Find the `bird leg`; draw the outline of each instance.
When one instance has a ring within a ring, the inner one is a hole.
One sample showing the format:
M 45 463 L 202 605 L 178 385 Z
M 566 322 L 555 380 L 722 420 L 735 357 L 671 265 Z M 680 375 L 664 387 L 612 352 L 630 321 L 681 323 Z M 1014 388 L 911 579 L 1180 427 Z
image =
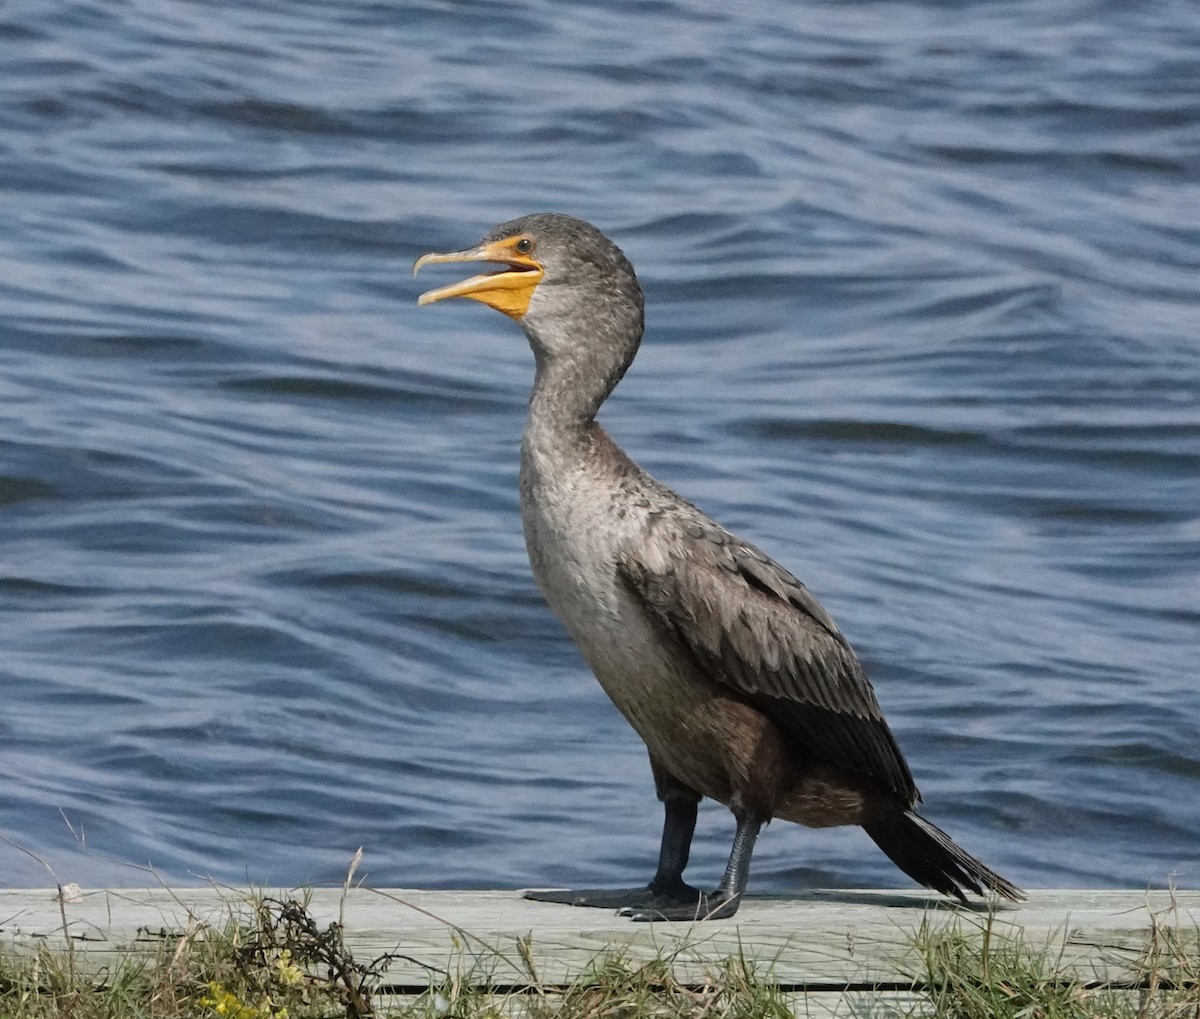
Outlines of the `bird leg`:
M 645 906 L 638 904 L 623 908 L 620 913 L 640 922 L 663 920 L 682 921 L 730 918 L 736 914 L 746 887 L 751 857 L 762 822 L 755 816 L 738 816 L 731 854 L 724 874 L 719 885 L 712 893 L 700 895 L 685 903 L 660 905 L 656 902 Z
M 691 797 L 673 796 L 664 800 L 665 816 L 658 866 L 654 877 L 647 886 L 633 889 L 601 889 L 526 891 L 524 897 L 531 900 L 619 910 L 643 911 L 647 910 L 682 909 L 692 918 L 705 897 L 701 892 L 685 883 L 681 878 L 689 857 L 697 816 L 698 803 Z

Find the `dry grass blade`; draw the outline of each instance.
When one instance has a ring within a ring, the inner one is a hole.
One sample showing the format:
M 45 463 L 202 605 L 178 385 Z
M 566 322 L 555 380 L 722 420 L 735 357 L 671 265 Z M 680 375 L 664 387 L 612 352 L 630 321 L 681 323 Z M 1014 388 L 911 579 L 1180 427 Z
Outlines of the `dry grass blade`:
M 990 913 L 981 926 L 936 928 L 924 923 L 913 940 L 925 971 L 916 978 L 925 987 L 928 1000 L 912 1014 L 943 1019 L 1200 1019 L 1200 928 L 1186 925 L 1176 912 L 1168 923 L 1162 916 L 1149 911 L 1149 925 L 1143 948 L 1132 952 L 1127 945 L 1088 945 L 1090 957 L 1099 961 L 1098 972 L 1091 977 L 1082 972 L 1079 963 L 1070 964 L 1071 931 L 1063 930 L 1043 944 L 1031 944 L 1020 929 L 1002 929 Z
M 735 947 L 730 957 L 713 956 L 703 943 L 685 937 L 647 957 L 638 949 L 603 950 L 547 983 L 548 957 L 530 937 L 520 938 L 504 953 L 485 937 L 447 924 L 451 947 L 441 966 L 422 964 L 428 981 L 389 977 L 388 967 L 408 958 L 396 951 L 362 963 L 349 952 L 342 923 L 318 923 L 304 898 L 226 898 L 226 913 L 205 924 L 192 912 L 176 934 L 159 935 L 154 951 L 134 941 L 101 974 L 78 972 L 67 952 L 42 949 L 30 957 L 0 957 L 0 1017 L 19 1019 L 111 1019 L 139 1016 L 175 1019 L 371 1019 L 387 1014 L 409 1019 L 695 1019 L 786 1019 L 797 1014 L 904 1015 L 916 992 L 924 996 L 911 1014 L 942 1019 L 1200 1019 L 1200 931 L 1181 909 L 1146 910 L 1143 931 L 1125 925 L 1123 935 L 1084 940 L 1080 932 L 1063 928 L 1038 944 L 1021 927 L 994 915 L 944 917 L 931 914 L 912 940 L 920 966 L 898 982 L 848 991 L 815 992 L 800 984 L 779 985 L 772 966 Z
M 339 923 L 320 928 L 301 901 L 261 898 L 240 906 L 232 904 L 224 927 L 188 920 L 187 929 L 175 937 L 162 939 L 153 954 L 132 944 L 117 964 L 87 977 L 76 971 L 70 953 L 55 954 L 44 947 L 32 957 L 9 958 L 0 954 L 0 1015 L 7 1019 L 121 1019 L 142 1015 L 178 1019 L 369 1019 L 377 1014 L 374 997 L 391 956 L 360 964 L 346 948 Z

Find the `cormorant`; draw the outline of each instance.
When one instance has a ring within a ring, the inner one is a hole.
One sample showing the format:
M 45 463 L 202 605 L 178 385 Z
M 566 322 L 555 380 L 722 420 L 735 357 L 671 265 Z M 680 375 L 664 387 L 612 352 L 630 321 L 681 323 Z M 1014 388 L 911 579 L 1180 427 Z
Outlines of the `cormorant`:
M 535 357 L 536 373 L 521 450 L 520 503 L 529 560 L 543 595 L 570 632 L 606 693 L 645 742 L 665 819 L 657 872 L 644 889 L 527 892 L 533 899 L 618 909 L 638 920 L 720 918 L 734 916 L 746 886 L 752 850 L 762 825 L 777 817 L 813 827 L 859 824 L 900 869 L 922 884 L 965 901 L 964 891 L 1021 899 L 1021 890 L 957 846 L 950 837 L 913 811 L 920 795 L 857 657 L 830 616 L 799 580 L 756 548 L 731 533 L 642 470 L 605 434 L 595 416 L 634 358 L 643 334 L 643 295 L 633 268 L 619 248 L 592 225 L 564 214 L 534 214 L 501 224 L 470 250 L 421 256 L 413 272 L 430 263 L 480 261 L 500 268 L 420 295 L 422 305 L 453 297 L 477 299 L 515 319 L 526 333 Z M 706 894 L 683 882 L 700 799 L 707 796 L 728 806 L 737 822 L 728 868 L 715 890 Z

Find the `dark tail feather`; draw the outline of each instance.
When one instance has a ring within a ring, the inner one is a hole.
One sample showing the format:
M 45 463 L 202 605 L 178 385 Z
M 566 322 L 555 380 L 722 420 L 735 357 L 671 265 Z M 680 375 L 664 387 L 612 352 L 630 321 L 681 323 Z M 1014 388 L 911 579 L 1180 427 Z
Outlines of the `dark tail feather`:
M 897 810 L 887 816 L 864 825 L 865 830 L 885 854 L 904 872 L 921 884 L 965 902 L 964 889 L 983 896 L 985 888 L 1009 900 L 1020 901 L 1026 897 L 1021 890 L 960 848 L 940 829 L 912 812 Z

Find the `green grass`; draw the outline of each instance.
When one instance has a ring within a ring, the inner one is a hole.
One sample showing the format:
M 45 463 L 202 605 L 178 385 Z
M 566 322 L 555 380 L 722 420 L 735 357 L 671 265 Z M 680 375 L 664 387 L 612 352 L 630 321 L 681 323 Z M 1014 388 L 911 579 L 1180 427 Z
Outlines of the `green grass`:
M 262 898 L 249 903 L 241 916 L 232 913 L 222 928 L 204 923 L 165 941 L 151 954 L 133 949 L 120 955 L 116 963 L 98 973 L 83 970 L 74 951 L 54 952 L 44 947 L 31 957 L 0 957 L 0 1017 L 16 1019 L 129 1019 L 133 1017 L 211 1017 L 215 1019 L 304 1019 L 342 1015 L 354 1019 L 375 1014 L 372 998 L 387 957 L 364 966 L 354 960 L 344 946 L 338 924 L 320 930 L 302 902 Z
M 929 1003 L 921 1013 L 944 1019 L 1200 1019 L 1200 931 L 1149 913 L 1147 934 L 1139 945 L 1074 946 L 1065 931 L 1040 944 L 1030 942 L 1021 930 L 1000 925 L 993 913 L 972 924 L 967 921 L 941 930 L 924 923 L 912 939 L 920 960 L 919 979 Z M 1125 975 L 1118 980 L 1084 976 L 1080 952 L 1094 963 L 1108 963 Z
M 457 967 L 432 971 L 425 993 L 396 999 L 387 994 L 387 968 L 394 955 L 358 961 L 348 952 L 338 923 L 319 928 L 304 903 L 262 897 L 232 908 L 223 925 L 196 923 L 151 953 L 131 951 L 101 973 L 86 972 L 76 954 L 43 949 L 34 956 L 0 956 L 0 1017 L 18 1019 L 127 1019 L 146 1016 L 161 1019 L 354 1019 L 386 1014 L 412 1019 L 484 1019 L 515 1015 L 530 1019 L 781 1019 L 807 1012 L 804 989 L 779 987 L 767 969 L 735 956 L 696 983 L 681 983 L 674 975 L 672 954 L 638 962 L 614 952 L 600 955 L 569 983 L 549 985 L 540 980 L 528 945 L 519 945 L 514 963 L 524 977 L 497 987 L 485 970 L 487 954 L 461 952 Z M 1044 944 L 1031 944 L 1020 931 L 987 916 L 963 919 L 948 928 L 926 924 L 911 934 L 913 993 L 900 998 L 859 992 L 841 1013 L 878 1016 L 915 1015 L 957 1019 L 1200 1019 L 1200 946 L 1197 929 L 1151 915 L 1143 945 L 1087 950 L 1087 958 L 1100 958 L 1106 950 L 1128 977 L 1119 984 L 1081 977 L 1068 963 L 1073 946 L 1066 932 Z
M 703 1019 L 793 1019 L 788 995 L 770 980 L 760 979 L 744 960 L 730 958 L 700 983 L 681 983 L 672 970 L 673 956 L 665 955 L 646 961 L 634 961 L 614 951 L 596 958 L 589 967 L 566 985 L 547 986 L 533 979 L 520 987 L 488 988 L 486 981 L 456 981 L 435 987 L 403 1008 L 399 1014 L 415 1019 L 491 1019 L 498 1016 L 520 1015 L 524 1019 Z

